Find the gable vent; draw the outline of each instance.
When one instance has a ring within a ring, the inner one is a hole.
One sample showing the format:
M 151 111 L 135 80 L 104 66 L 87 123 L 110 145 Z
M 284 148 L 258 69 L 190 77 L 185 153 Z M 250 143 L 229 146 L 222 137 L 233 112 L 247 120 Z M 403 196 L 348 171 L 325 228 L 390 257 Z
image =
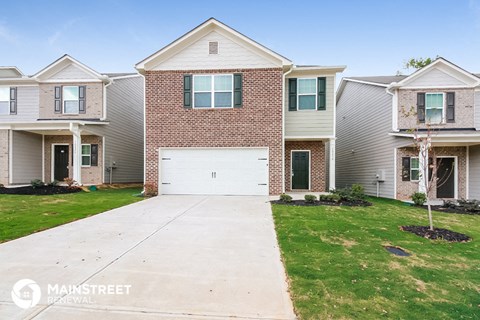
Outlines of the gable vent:
M 218 42 L 214 41 L 215 42 L 209 42 L 209 54 L 218 54 Z

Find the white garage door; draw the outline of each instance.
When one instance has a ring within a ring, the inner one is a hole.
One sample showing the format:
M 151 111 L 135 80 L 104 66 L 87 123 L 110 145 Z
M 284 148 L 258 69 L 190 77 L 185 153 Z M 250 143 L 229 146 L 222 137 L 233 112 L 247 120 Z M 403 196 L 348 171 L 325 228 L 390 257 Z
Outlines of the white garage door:
M 160 149 L 160 194 L 198 194 L 221 195 L 268 195 L 268 148 L 237 148 L 233 149 L 227 148 L 213 148 L 205 149 L 188 148 L 184 149 Z

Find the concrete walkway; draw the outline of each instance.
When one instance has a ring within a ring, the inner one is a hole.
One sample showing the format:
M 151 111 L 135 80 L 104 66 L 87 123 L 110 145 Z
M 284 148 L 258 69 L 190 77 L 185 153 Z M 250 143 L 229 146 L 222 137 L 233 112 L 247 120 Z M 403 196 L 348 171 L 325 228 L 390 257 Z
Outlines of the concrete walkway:
M 295 319 L 277 244 L 268 197 L 160 196 L 6 243 L 0 245 L 0 319 L 225 319 L 231 317 L 242 319 Z M 24 310 L 12 303 L 11 292 L 14 284 L 23 278 L 31 279 L 39 285 L 42 294 L 39 304 L 32 308 Z M 80 285 L 91 293 L 64 294 L 60 291 L 68 285 Z M 91 290 L 108 287 L 117 290 L 117 294 L 92 294 Z M 62 300 L 52 304 L 54 298 Z

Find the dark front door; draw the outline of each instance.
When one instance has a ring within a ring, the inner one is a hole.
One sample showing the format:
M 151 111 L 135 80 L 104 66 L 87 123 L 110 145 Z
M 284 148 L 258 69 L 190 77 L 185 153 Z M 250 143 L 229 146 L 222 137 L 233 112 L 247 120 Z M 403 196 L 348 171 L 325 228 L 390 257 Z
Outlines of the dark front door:
M 309 152 L 292 152 L 292 189 L 309 189 Z
M 455 198 L 455 158 L 437 158 L 437 198 Z
M 59 181 L 63 181 L 64 179 L 68 177 L 69 154 L 69 146 L 67 145 L 55 145 L 54 148 L 54 179 Z

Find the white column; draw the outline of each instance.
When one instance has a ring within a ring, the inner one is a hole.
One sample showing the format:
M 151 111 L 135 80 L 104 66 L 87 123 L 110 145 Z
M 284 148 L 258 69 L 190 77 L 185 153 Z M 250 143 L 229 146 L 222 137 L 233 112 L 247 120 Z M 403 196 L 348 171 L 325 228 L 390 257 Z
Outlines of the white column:
M 72 170 L 73 168 L 73 173 L 72 178 L 76 181 L 78 185 L 82 185 L 81 172 L 81 133 L 79 129 L 78 125 L 71 124 L 70 127 L 70 131 L 72 132 L 73 138 L 73 163 Z
M 329 140 L 329 190 L 334 189 L 336 184 L 335 177 L 335 147 L 335 138 Z

